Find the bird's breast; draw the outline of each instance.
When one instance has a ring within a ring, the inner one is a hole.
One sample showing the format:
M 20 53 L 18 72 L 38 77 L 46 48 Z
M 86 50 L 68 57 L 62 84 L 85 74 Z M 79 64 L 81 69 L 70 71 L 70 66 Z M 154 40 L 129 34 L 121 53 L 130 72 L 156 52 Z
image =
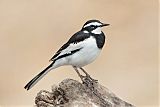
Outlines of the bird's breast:
M 92 62 L 96 59 L 99 54 L 101 50 L 101 49 L 98 48 L 97 45 L 96 41 L 94 37 L 89 37 L 91 38 L 88 38 L 81 42 L 77 43 L 77 45 L 80 45 L 82 47 L 81 50 L 75 53 L 71 56 L 68 57 L 68 61 L 70 65 L 76 66 L 78 67 L 82 67 Z

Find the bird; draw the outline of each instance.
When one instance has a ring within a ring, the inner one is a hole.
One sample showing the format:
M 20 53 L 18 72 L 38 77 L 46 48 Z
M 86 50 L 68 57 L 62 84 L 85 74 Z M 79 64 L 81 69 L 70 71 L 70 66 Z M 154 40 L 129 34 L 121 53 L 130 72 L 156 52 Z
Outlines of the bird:
M 101 22 L 101 21 L 95 19 L 91 19 L 86 22 L 81 29 L 72 36 L 71 37 L 54 55 L 49 61 L 51 62 L 50 64 L 30 81 L 26 84 L 24 88 L 27 90 L 31 89 L 36 83 L 44 77 L 47 73 L 53 69 L 57 68 L 61 66 L 69 65 L 73 67 L 76 72 L 77 72 L 81 79 L 83 78 L 78 69 L 82 70 L 89 78 L 93 80 L 90 76 L 82 67 L 83 67 L 93 62 L 97 57 L 100 53 L 105 43 L 105 35 L 102 31 L 102 27 L 107 26 L 111 25 L 110 24 L 106 24 Z

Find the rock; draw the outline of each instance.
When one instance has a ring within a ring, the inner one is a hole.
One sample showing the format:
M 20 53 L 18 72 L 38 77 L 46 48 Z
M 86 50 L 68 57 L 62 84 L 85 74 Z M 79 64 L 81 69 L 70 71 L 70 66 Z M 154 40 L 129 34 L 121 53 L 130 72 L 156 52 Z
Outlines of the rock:
M 85 77 L 84 78 L 83 84 L 75 80 L 71 79 L 66 79 L 62 81 L 59 85 L 60 86 L 52 86 L 52 92 L 47 91 L 45 90 L 41 90 L 37 95 L 35 99 L 35 103 L 37 107 L 134 107 L 133 105 L 126 102 L 117 97 L 116 95 L 103 86 L 98 83 L 99 82 L 91 81 L 89 78 Z

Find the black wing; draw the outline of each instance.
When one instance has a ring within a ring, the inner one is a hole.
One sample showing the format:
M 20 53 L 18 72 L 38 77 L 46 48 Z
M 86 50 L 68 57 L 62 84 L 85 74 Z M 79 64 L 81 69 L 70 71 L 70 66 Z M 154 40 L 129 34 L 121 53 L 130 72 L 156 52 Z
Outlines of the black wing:
M 71 43 L 75 43 L 75 44 L 79 42 L 84 40 L 85 39 L 90 37 L 90 34 L 89 33 L 85 33 L 81 31 L 80 31 L 76 33 L 68 40 L 68 42 L 63 45 L 55 54 L 50 60 L 51 61 L 55 61 L 56 57 L 60 54 L 62 50 L 66 49 Z M 74 50 L 73 49 L 73 51 L 74 51 Z

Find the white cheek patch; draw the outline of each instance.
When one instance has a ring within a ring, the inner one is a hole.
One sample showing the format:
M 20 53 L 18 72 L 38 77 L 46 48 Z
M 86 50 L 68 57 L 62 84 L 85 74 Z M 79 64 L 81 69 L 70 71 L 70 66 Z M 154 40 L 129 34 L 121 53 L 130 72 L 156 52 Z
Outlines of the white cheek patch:
M 103 25 L 102 24 L 97 22 L 93 22 L 91 23 L 90 23 L 84 26 L 84 28 L 92 25 L 97 26 Z
M 97 34 L 101 34 L 102 33 L 101 28 L 102 27 L 99 27 L 95 29 L 92 31 L 92 33 Z

